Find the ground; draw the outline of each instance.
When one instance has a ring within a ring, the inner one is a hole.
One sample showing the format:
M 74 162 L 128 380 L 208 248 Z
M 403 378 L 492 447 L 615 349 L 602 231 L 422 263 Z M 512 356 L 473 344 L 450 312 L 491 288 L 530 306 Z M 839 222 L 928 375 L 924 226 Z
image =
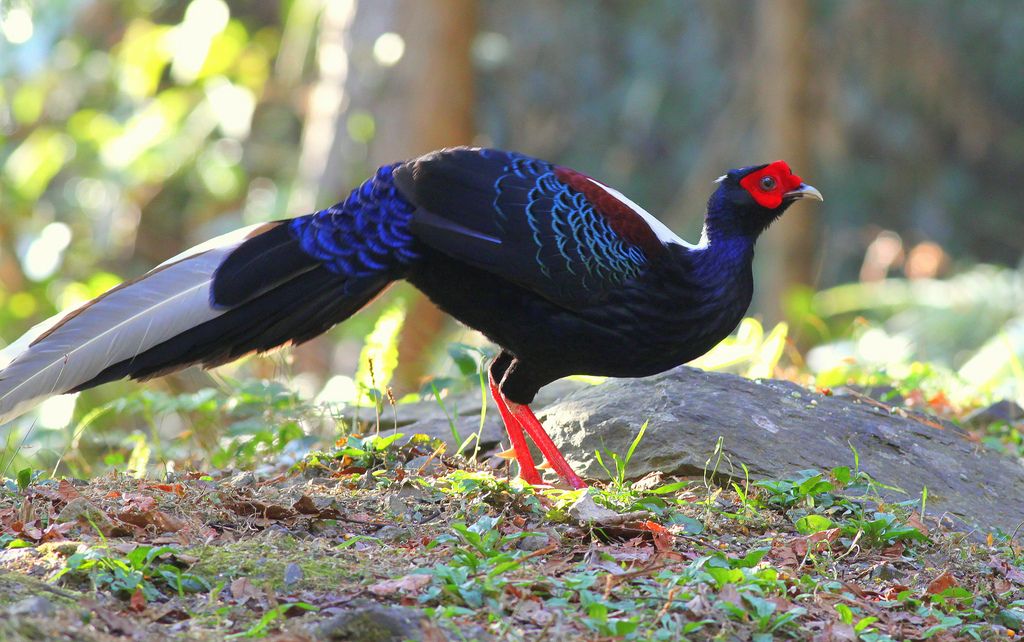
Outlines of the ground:
M 196 472 L 158 483 L 115 474 L 82 481 L 11 479 L 0 498 L 0 640 L 224 639 L 238 637 L 290 640 L 336 639 L 659 640 L 805 639 L 842 640 L 1009 638 L 1024 624 L 1024 552 L 1011 535 L 950 532 L 939 528 L 920 498 L 902 505 L 877 505 L 872 492 L 878 482 L 851 468 L 803 472 L 790 479 L 750 484 L 649 476 L 635 483 L 626 481 L 625 461 L 616 481 L 585 491 L 527 487 L 500 471 L 443 455 L 436 442 L 406 436 L 358 440 L 359 448 L 309 456 L 298 465 L 211 476 Z

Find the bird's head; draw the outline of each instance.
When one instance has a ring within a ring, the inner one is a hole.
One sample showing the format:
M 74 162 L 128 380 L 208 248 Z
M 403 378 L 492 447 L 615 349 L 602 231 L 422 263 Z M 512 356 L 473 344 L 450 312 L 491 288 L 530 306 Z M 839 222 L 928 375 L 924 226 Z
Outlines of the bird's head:
M 784 212 L 794 202 L 803 198 L 823 199 L 822 195 L 816 188 L 807 184 L 791 170 L 786 162 L 780 160 L 771 163 L 731 170 L 717 180 L 718 187 L 709 200 L 707 220 L 709 231 L 721 233 L 756 237 Z

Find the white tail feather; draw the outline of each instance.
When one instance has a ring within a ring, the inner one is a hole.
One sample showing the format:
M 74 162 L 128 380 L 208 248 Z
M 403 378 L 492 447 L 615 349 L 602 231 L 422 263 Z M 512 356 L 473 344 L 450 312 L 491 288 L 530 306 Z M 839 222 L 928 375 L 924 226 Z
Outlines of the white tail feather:
M 39 324 L 0 353 L 0 424 L 10 421 L 49 396 L 66 392 L 92 379 L 109 366 L 133 357 L 179 334 L 221 315 L 225 311 L 211 306 L 210 291 L 215 270 L 231 252 L 259 226 L 250 226 L 222 236 L 195 247 L 165 262 L 136 281 L 115 289 L 75 310 L 63 312 Z

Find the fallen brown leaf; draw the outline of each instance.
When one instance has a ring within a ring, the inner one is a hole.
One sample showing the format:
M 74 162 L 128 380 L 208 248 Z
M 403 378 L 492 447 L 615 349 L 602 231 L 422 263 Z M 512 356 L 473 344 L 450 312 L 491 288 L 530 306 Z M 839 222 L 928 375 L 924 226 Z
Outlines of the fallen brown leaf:
M 57 494 L 66 503 L 78 498 L 81 496 L 79 492 L 72 483 L 67 480 L 63 479 L 58 483 Z
M 930 582 L 926 590 L 927 594 L 934 595 L 941 593 L 951 587 L 957 586 L 957 582 L 954 576 L 947 571 L 945 571 Z
M 239 602 L 243 603 L 253 598 L 258 598 L 263 595 L 263 591 L 256 586 L 248 577 L 240 577 L 231 582 L 230 589 L 232 597 Z
M 398 592 L 409 593 L 416 593 L 429 584 L 431 580 L 430 576 L 421 574 L 412 574 L 399 578 L 380 582 L 369 586 L 367 590 L 375 595 L 382 597 L 392 595 Z
M 136 612 L 141 612 L 145 610 L 147 606 L 147 600 L 141 588 L 137 588 L 130 598 L 129 605 L 132 610 Z
M 126 511 L 117 515 L 118 519 L 126 523 L 142 528 L 153 526 L 161 533 L 173 533 L 179 531 L 186 525 L 185 521 L 181 519 L 160 511 L 151 510 L 144 512 Z
M 129 493 L 122 496 L 125 502 L 125 506 L 131 511 L 142 512 L 151 511 L 157 507 L 157 502 L 152 496 L 142 493 Z

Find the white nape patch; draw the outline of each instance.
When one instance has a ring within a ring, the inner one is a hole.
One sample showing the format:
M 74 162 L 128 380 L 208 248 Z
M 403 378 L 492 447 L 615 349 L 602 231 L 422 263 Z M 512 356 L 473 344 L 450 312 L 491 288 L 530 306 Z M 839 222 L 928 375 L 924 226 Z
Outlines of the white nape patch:
M 626 205 L 645 220 L 658 239 L 664 244 L 673 243 L 691 249 L 704 249 L 707 245 L 706 232 L 702 234 L 699 244 L 695 245 L 684 240 L 673 232 L 658 219 L 618 191 L 593 179 L 588 177 L 589 180 Z
M 726 180 L 729 177 L 726 175 L 722 175 L 720 176 L 714 180 L 714 183 L 719 184 Z

